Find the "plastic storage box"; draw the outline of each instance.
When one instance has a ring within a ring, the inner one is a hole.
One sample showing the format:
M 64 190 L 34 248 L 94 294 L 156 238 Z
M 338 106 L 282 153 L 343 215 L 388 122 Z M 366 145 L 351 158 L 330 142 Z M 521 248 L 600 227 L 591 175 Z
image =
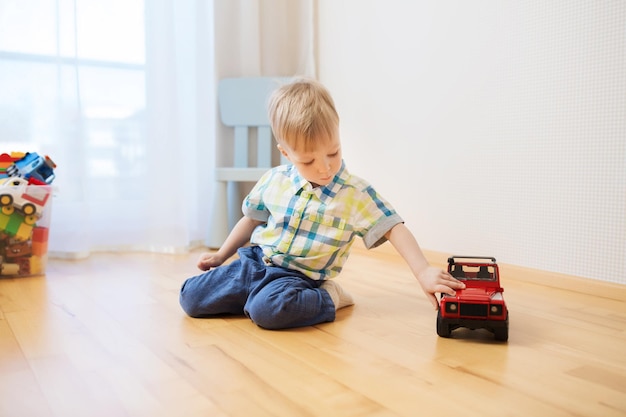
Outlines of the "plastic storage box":
M 52 185 L 32 185 L 22 178 L 16 177 L 0 178 L 0 278 L 36 275 L 44 274 L 47 262 L 49 224 L 50 225 L 52 199 Z

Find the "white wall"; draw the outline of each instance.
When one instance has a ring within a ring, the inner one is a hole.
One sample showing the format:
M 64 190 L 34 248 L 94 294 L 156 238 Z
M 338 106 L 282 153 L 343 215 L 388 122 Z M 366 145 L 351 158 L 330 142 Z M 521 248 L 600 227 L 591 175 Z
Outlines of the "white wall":
M 453 254 L 490 255 L 502 262 L 626 284 L 626 96 L 626 1 L 539 0 L 517 1 L 458 0 L 426 1 L 392 0 L 318 0 L 318 75 L 335 96 L 340 116 L 345 159 L 351 171 L 370 180 L 395 206 L 424 248 Z

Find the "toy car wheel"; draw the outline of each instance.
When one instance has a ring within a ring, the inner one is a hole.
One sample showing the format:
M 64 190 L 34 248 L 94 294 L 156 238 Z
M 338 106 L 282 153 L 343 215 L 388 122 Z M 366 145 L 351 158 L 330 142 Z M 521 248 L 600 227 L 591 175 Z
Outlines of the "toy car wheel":
M 437 318 L 436 326 L 437 328 L 437 334 L 441 337 L 449 338 L 451 335 L 450 326 L 446 323 L 441 315 L 441 311 L 438 311 Z
M 37 219 L 35 215 L 27 215 L 25 216 L 24 217 L 24 223 L 26 223 L 28 225 L 33 225 L 35 224 Z
M 13 201 L 13 197 L 10 195 L 6 194 L 0 196 L 0 205 L 4 206 L 8 206 L 12 205 Z
M 501 341 L 507 341 L 508 339 L 508 329 L 509 325 L 508 312 L 507 315 L 505 322 L 505 326 L 503 327 L 498 328 L 494 329 L 494 335 L 496 340 Z
M 5 215 L 10 216 L 14 211 L 14 207 L 11 205 L 5 205 L 7 206 L 2 206 L 1 212 Z
M 22 208 L 22 210 L 26 216 L 34 215 L 36 211 L 36 207 L 34 205 L 30 204 L 25 204 Z

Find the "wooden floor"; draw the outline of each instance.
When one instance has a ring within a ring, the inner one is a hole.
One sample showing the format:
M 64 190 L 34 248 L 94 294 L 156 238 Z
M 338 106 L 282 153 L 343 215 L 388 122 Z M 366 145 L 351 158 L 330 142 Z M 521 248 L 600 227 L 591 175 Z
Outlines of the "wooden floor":
M 452 339 L 438 338 L 435 329 L 436 314 L 402 261 L 385 249 L 366 252 L 357 247 L 339 281 L 355 297 L 356 305 L 340 311 L 336 322 L 296 330 L 269 331 L 258 328 L 246 318 L 188 319 L 178 305 L 178 291 L 185 277 L 195 274 L 197 252 L 189 255 L 97 254 L 84 261 L 49 260 L 47 276 L 0 280 L 0 417 L 228 416 L 482 416 L 626 416 L 626 289 L 622 286 L 566 278 L 503 266 L 503 285 L 511 313 L 509 343 L 497 343 L 488 332 L 456 330 Z M 428 254 L 437 263 L 445 262 L 445 255 Z

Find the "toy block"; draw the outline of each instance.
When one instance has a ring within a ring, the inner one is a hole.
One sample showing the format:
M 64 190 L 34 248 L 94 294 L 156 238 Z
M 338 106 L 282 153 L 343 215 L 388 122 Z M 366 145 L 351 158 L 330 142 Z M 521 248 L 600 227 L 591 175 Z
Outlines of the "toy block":
M 2 153 L 1 155 L 0 153 L 0 165 L 4 166 L 8 166 L 12 164 L 16 161 L 20 159 L 22 159 L 18 156 L 14 156 L 14 153 L 10 153 L 12 154 L 10 155 L 6 153 Z
M 14 212 L 12 214 L 8 215 L 0 212 L 0 228 L 8 234 L 14 237 L 23 221 L 23 217 L 20 213 Z
M 47 254 L 48 247 L 47 243 L 35 242 L 33 242 L 31 248 L 32 255 L 43 256 Z
M 15 238 L 19 240 L 29 240 L 33 227 L 32 225 L 27 224 L 24 220 L 24 216 L 17 212 L 12 213 L 11 215 L 7 215 L 1 212 L 0 213 L 0 230 Z
M 6 257 L 9 261 L 13 261 L 16 258 L 20 258 L 32 255 L 31 254 L 32 250 L 31 244 L 29 242 L 23 241 L 9 240 L 8 244 L 6 245 L 5 250 Z
M 48 246 L 48 235 L 49 229 L 42 227 L 35 227 L 33 230 L 31 240 L 31 249 L 33 255 L 44 256 L 47 254 Z
M 4 178 L 8 177 L 7 169 L 13 165 L 17 161 L 23 157 L 18 155 L 14 152 L 12 152 L 11 155 L 4 153 L 0 154 L 0 178 Z
M 42 227 L 38 226 L 33 229 L 32 237 L 32 241 L 35 242 L 47 242 L 48 240 L 49 233 L 49 229 L 45 227 Z
M 0 231 L 5 231 L 9 222 L 11 215 L 7 215 L 0 211 Z
M 14 261 L 15 262 L 19 265 L 19 271 L 20 275 L 27 275 L 31 274 L 31 258 L 30 256 L 28 257 L 23 257 L 19 258 Z
M 31 245 L 31 251 L 33 255 L 43 256 L 47 254 L 48 249 L 48 245 L 47 241 L 43 242 L 37 242 L 33 241 Z
M 18 275 L 20 271 L 19 264 L 3 263 L 0 266 L 0 275 Z
M 15 239 L 20 240 L 29 240 L 32 232 L 33 226 L 26 223 L 22 223 L 19 227 L 15 235 Z
M 32 256 L 29 258 L 30 262 L 30 270 L 26 273 L 29 274 L 35 275 L 39 274 L 43 274 L 43 273 L 45 269 L 45 258 L 37 256 Z

